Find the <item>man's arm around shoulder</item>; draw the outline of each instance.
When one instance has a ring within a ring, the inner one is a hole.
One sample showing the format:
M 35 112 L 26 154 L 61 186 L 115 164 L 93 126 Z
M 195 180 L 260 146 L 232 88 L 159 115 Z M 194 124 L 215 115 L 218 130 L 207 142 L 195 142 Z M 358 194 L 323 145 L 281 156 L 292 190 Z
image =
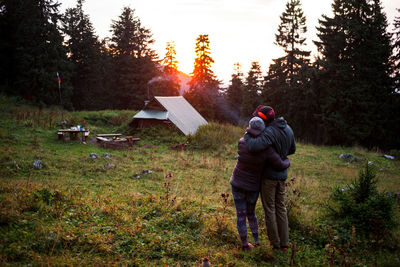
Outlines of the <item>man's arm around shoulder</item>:
M 246 143 L 247 149 L 251 152 L 256 152 L 261 151 L 265 149 L 269 146 L 273 144 L 267 134 L 268 132 L 266 128 L 260 135 L 259 135 L 255 137 L 248 133 L 247 132 L 244 136 L 244 139 Z

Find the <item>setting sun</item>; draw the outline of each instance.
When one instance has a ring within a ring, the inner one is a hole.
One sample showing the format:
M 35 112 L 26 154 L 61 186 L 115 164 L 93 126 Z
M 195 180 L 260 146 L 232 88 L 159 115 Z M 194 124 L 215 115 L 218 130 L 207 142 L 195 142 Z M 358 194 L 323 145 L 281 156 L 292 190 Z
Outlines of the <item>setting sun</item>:
M 85 0 L 84 9 L 89 15 L 99 36 L 103 38 L 110 35 L 109 30 L 112 19 L 117 17 L 123 6 L 129 6 L 135 10 L 136 14 L 141 20 L 144 26 L 151 30 L 156 41 L 154 47 L 160 58 L 164 57 L 166 43 L 172 41 L 176 42 L 177 57 L 179 64 L 178 69 L 188 74 L 192 73 L 195 54 L 194 50 L 196 37 L 201 34 L 209 34 L 211 54 L 215 61 L 213 68 L 218 78 L 227 84 L 231 78 L 234 63 L 242 63 L 244 73 L 248 71 L 252 61 L 257 61 L 261 64 L 264 74 L 272 59 L 283 55 L 283 51 L 273 43 L 281 12 L 285 9 L 285 1 L 276 0 L 262 1 L 245 1 L 233 0 L 202 1 L 192 0 L 187 1 L 177 0 L 170 1 L 156 0 L 140 0 L 136 1 L 126 0 L 117 1 L 97 0 Z M 312 41 L 316 39 L 315 28 L 322 14 L 331 14 L 331 1 L 325 1 L 303 0 L 302 5 L 307 18 L 308 34 L 307 45 L 310 51 L 316 51 Z M 392 22 L 395 15 L 396 1 L 383 0 L 383 5 L 388 16 L 388 21 Z M 61 0 L 62 9 L 76 5 L 76 0 Z

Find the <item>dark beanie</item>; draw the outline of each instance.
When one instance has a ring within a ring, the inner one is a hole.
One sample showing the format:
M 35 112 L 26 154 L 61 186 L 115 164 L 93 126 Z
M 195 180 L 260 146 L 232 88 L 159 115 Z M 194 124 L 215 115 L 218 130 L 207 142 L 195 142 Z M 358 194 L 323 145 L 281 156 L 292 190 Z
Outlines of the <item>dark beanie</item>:
M 253 113 L 252 115 L 255 117 L 259 117 L 262 118 L 266 125 L 267 124 L 271 122 L 275 119 L 275 113 L 272 107 L 268 106 L 263 106 L 261 105 L 257 107 L 257 108 Z

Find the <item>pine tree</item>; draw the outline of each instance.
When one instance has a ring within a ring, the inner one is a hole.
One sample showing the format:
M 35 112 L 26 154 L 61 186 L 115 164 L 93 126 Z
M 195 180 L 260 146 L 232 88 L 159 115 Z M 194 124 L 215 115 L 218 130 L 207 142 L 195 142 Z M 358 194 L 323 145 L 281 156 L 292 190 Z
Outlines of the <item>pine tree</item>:
M 385 123 L 387 120 L 382 108 L 388 100 L 391 90 L 390 68 L 389 59 L 391 53 L 390 36 L 386 31 L 387 25 L 386 18 L 382 11 L 381 2 L 377 0 L 371 1 L 335 0 L 333 6 L 333 18 L 324 15 L 319 22 L 318 33 L 319 41 L 314 42 L 322 56 L 320 78 L 323 82 L 322 87 L 323 106 L 320 116 L 329 135 L 327 139 L 330 143 L 343 144 L 352 144 L 356 143 L 368 146 L 375 146 L 384 144 L 387 131 Z
M 216 115 L 216 104 L 215 100 L 218 95 L 219 83 L 211 68 L 212 64 L 214 61 L 211 56 L 210 47 L 210 43 L 208 35 L 200 35 L 196 40 L 195 52 L 196 54 L 193 71 L 191 75 L 191 80 L 189 83 L 190 87 L 184 96 L 202 115 L 208 118 L 214 118 Z
M 390 114 L 388 125 L 391 125 L 391 132 L 387 138 L 390 139 L 386 142 L 389 144 L 389 148 L 393 148 L 400 149 L 400 139 L 398 138 L 398 134 L 400 131 L 400 75 L 400 16 L 397 16 L 394 21 L 394 31 L 393 38 L 394 36 L 393 45 L 392 63 L 393 69 L 392 74 L 393 80 L 394 78 L 392 92 L 390 96 L 390 100 L 387 104 L 387 109 L 385 109 L 385 113 Z M 400 8 L 396 10 L 400 13 Z
M 306 82 L 308 80 L 304 75 L 309 64 L 309 58 L 310 52 L 304 50 L 306 40 L 305 35 L 307 31 L 306 20 L 299 0 L 290 0 L 286 5 L 285 10 L 280 17 L 281 21 L 278 27 L 278 32 L 275 36 L 275 44 L 281 47 L 286 52 L 284 56 L 273 60 L 273 64 L 271 64 L 264 82 L 263 93 L 263 98 L 265 103 L 271 105 L 279 114 L 284 116 L 291 121 L 298 120 L 297 101 L 304 101 L 304 87 L 308 86 Z
M 114 83 L 113 94 L 118 100 L 117 108 L 128 109 L 138 109 L 143 105 L 143 101 L 146 99 L 148 82 L 158 73 L 154 63 L 156 56 L 155 52 L 149 47 L 154 41 L 150 30 L 142 26 L 140 19 L 135 17 L 133 8 L 125 7 L 118 19 L 111 24 L 112 32 L 111 43 L 110 48 L 113 54 L 115 61 Z
M 251 67 L 246 78 L 245 83 L 243 95 L 242 107 L 244 116 L 249 116 L 256 109 L 258 105 L 262 104 L 260 97 L 262 86 L 262 76 L 261 67 L 259 62 L 252 62 Z
M 243 77 L 244 75 L 242 71 L 241 66 L 239 63 L 235 63 L 234 66 L 234 72 L 231 77 L 231 83 L 227 89 L 226 96 L 226 97 L 231 109 L 235 111 L 238 115 L 242 113 L 242 103 L 243 99 L 244 87 Z
M 176 73 L 178 70 L 178 62 L 176 58 L 176 44 L 173 42 L 167 42 L 166 49 L 166 53 L 163 62 L 166 67 L 166 71 L 167 73 L 171 72 L 172 73 Z
M 211 56 L 210 47 L 210 43 L 208 35 L 200 35 L 196 40 L 196 45 L 195 50 L 196 56 L 194 64 L 194 68 L 191 76 L 192 78 L 190 82 L 190 90 L 198 90 L 202 91 L 211 90 L 215 90 L 217 85 L 216 78 L 213 71 L 211 67 L 214 62 L 213 58 Z
M 72 100 L 73 104 L 76 109 L 98 109 L 108 107 L 107 103 L 110 99 L 105 88 L 103 87 L 105 79 L 107 78 L 107 72 L 102 68 L 101 45 L 96 36 L 88 15 L 84 14 L 82 7 L 84 0 L 78 0 L 76 7 L 67 9 L 63 17 L 62 30 L 67 35 L 66 44 L 68 51 L 69 59 L 74 66 L 74 70 L 72 74 L 71 80 L 74 88 Z
M 1 43 L 0 57 L 1 61 L 0 66 L 0 84 L 7 88 L 6 92 L 18 95 L 36 102 L 47 104 L 60 104 L 60 93 L 62 94 L 61 98 L 64 105 L 70 108 L 70 95 L 72 89 L 69 82 L 69 72 L 71 67 L 66 58 L 66 51 L 63 45 L 63 38 L 59 30 L 60 15 L 58 11 L 59 4 L 51 0 L 2 0 L 0 4 L 0 45 Z M 59 91 L 56 72 L 59 72 L 62 80 L 62 89 Z
M 268 74 L 264 78 L 264 83 L 262 93 L 262 98 L 264 101 L 264 103 L 273 107 L 277 113 L 286 117 L 288 110 L 289 99 L 287 77 L 287 70 L 285 61 L 283 57 L 282 58 L 274 59 L 273 61 L 274 63 L 269 66 Z
M 176 46 L 174 42 L 167 42 L 166 49 L 166 53 L 162 63 L 163 63 L 163 78 L 160 83 L 159 89 L 157 95 L 174 96 L 179 95 L 180 85 L 180 81 L 178 75 L 178 62 L 176 58 Z
M 285 71 L 287 78 L 287 82 L 291 85 L 293 80 L 292 76 L 300 69 L 304 63 L 308 62 L 307 58 L 311 52 L 302 50 L 302 48 L 305 44 L 306 41 L 305 34 L 307 32 L 306 19 L 302 10 L 300 0 L 291 0 L 286 4 L 286 8 L 280 17 L 281 21 L 280 25 L 278 27 L 278 34 L 275 35 L 275 43 L 284 49 L 286 55 L 284 56 L 282 60 L 285 64 Z
M 399 16 L 395 18 L 394 25 L 394 38 L 393 51 L 393 55 L 392 60 L 394 65 L 394 69 L 393 74 L 395 78 L 395 82 L 394 91 L 400 93 L 400 16 Z M 400 9 L 397 9 L 398 12 L 400 12 Z

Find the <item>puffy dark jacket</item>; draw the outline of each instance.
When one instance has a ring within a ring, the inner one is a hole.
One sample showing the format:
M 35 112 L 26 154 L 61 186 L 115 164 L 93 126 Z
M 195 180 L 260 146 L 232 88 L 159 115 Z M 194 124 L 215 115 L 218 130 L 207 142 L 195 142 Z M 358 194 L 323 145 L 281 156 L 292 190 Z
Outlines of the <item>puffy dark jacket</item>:
M 282 117 L 280 117 L 271 122 L 260 135 L 256 136 L 251 135 L 250 133 L 246 133 L 244 137 L 247 147 L 250 152 L 259 152 L 263 150 L 269 149 L 269 147 L 273 146 L 282 159 L 286 159 L 288 155 L 294 154 L 296 150 L 296 146 L 293 131 L 291 128 Z M 287 179 L 287 169 L 283 170 L 277 170 L 266 161 L 261 177 L 263 178 L 275 180 L 283 180 Z
M 231 177 L 230 182 L 235 187 L 249 191 L 260 191 L 261 177 L 262 172 L 266 161 L 274 168 L 280 171 L 288 168 L 290 164 L 289 159 L 282 160 L 278 153 L 275 151 L 274 147 L 270 146 L 268 148 L 258 152 L 254 153 L 249 152 L 246 146 L 245 140 L 241 138 L 238 143 L 238 153 L 239 157 Z

